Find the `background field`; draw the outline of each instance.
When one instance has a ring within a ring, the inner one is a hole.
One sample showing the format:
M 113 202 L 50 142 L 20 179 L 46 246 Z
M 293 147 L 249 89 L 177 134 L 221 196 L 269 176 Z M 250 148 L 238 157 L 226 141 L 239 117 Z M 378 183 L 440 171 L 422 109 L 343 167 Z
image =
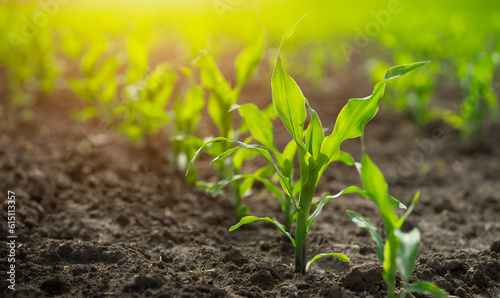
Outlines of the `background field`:
M 221 130 L 208 111 L 209 92 L 200 79 L 199 53 L 209 53 L 232 88 L 237 85 L 235 59 L 241 51 L 257 42 L 264 31 L 266 41 L 256 71 L 241 89 L 239 103 L 253 103 L 263 110 L 271 103 L 271 76 L 281 38 L 287 29 L 306 14 L 283 50 L 284 68 L 293 76 L 327 128 L 332 128 L 338 113 L 348 99 L 368 96 L 389 66 L 420 61 L 432 62 L 388 85 L 378 114 L 365 130 L 366 149 L 386 177 L 392 194 L 408 205 L 416 190 L 421 190 L 421 200 L 403 228 L 408 231 L 417 226 L 423 235 L 414 279 L 430 281 L 458 297 L 495 297 L 500 295 L 500 129 L 498 96 L 500 92 L 500 5 L 494 1 L 236 1 L 223 0 L 205 1 L 59 1 L 39 1 L 1 1 L 0 8 L 0 182 L 2 210 L 7 210 L 7 190 L 16 192 L 18 246 L 16 292 L 8 291 L 5 279 L 0 282 L 2 296 L 155 296 L 176 297 L 226 296 L 247 297 L 276 296 L 383 297 L 387 295 L 374 245 L 366 232 L 354 225 L 344 211 L 355 210 L 382 228 L 382 221 L 372 202 L 353 195 L 330 202 L 318 219 L 309 238 L 309 255 L 334 250 L 350 256 L 351 264 L 325 258 L 316 262 L 307 276 L 293 273 L 293 247 L 269 224 L 259 223 L 228 233 L 229 227 L 239 221 L 234 207 L 222 196 L 201 190 L 193 180 L 218 181 L 207 154 L 202 156 L 193 175 L 184 177 L 185 165 L 200 142 L 185 140 L 218 136 Z M 278 201 L 259 183 L 241 198 L 255 216 L 282 217 Z M 327 170 L 318 188 L 318 195 L 360 184 L 356 172 L 345 165 Z M 278 148 L 283 148 L 291 137 L 278 119 L 273 120 Z M 341 148 L 360 160 L 360 140 L 348 140 Z M 266 163 L 258 158 L 244 164 L 242 172 L 251 172 Z M 248 134 L 237 135 L 242 119 L 233 111 L 232 133 L 243 140 Z M 8 222 L 2 211 L 0 237 L 5 242 Z M 2 245 L 0 267 L 8 268 L 6 245 Z

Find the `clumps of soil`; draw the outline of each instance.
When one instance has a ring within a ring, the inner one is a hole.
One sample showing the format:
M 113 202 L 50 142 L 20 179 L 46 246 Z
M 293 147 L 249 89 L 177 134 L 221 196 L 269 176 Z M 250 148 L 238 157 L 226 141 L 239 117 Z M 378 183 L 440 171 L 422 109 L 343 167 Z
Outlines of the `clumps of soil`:
M 341 283 L 345 288 L 355 292 L 371 291 L 375 293 L 385 288 L 385 285 L 382 277 L 383 269 L 379 263 L 370 262 L 362 265 L 351 268 L 351 270 L 341 278 Z
M 159 156 L 148 157 L 140 147 L 117 141 L 94 147 L 91 153 L 81 157 L 75 167 L 67 167 L 67 157 L 84 136 L 68 119 L 54 116 L 51 105 L 37 109 L 51 135 L 44 135 L 32 126 L 16 123 L 0 127 L 0 189 L 16 191 L 16 231 L 19 246 L 16 252 L 16 292 L 7 291 L 6 279 L 0 279 L 0 297 L 104 297 L 108 296 L 131 297 L 383 297 L 387 295 L 374 245 L 365 229 L 358 228 L 345 214 L 345 210 L 355 210 L 371 218 L 377 227 L 382 228 L 383 224 L 371 201 L 353 196 L 337 200 L 326 206 L 311 228 L 308 257 L 318 253 L 335 251 L 348 255 L 353 263 L 343 263 L 337 259 L 323 258 L 314 263 L 308 275 L 296 274 L 292 267 L 294 248 L 270 223 L 256 223 L 228 233 L 228 228 L 239 221 L 235 211 L 225 199 L 204 194 L 191 185 L 186 184 L 182 175 Z M 500 297 L 500 239 L 498 178 L 500 155 L 499 139 L 489 138 L 491 153 L 460 154 L 461 141 L 450 131 L 448 142 L 436 145 L 436 151 L 427 157 L 427 163 L 435 165 L 435 170 L 426 173 L 415 171 L 411 177 L 397 180 L 391 187 L 391 192 L 407 204 L 417 188 L 422 190 L 421 200 L 403 228 L 408 231 L 417 226 L 422 233 L 420 253 L 411 282 L 421 280 L 433 282 L 457 297 Z M 369 127 L 371 139 L 385 139 L 377 158 L 379 167 L 390 170 L 394 165 L 394 147 L 403 156 L 408 156 L 414 149 L 411 138 L 420 133 L 418 129 L 408 131 L 396 119 L 392 122 L 380 120 Z M 261 193 L 257 187 L 254 193 L 244 199 L 254 215 L 280 218 L 281 212 L 275 197 Z M 352 184 L 357 174 L 351 177 L 347 171 L 327 173 L 320 186 L 321 191 L 334 193 Z M 0 238 L 6 239 L 6 217 L 0 216 Z M 7 268 L 5 245 L 0 251 L 0 268 Z M 0 206 L 6 211 L 6 191 L 0 194 Z M 452 165 L 458 162 L 460 166 L 454 170 Z
M 419 258 L 415 268 L 414 279 L 430 281 L 434 283 L 451 294 L 461 297 L 475 297 L 478 295 L 496 294 L 491 297 L 499 294 L 498 287 L 500 280 L 500 261 L 496 252 L 484 251 L 485 252 L 471 251 L 460 251 L 450 254 L 433 254 L 426 257 Z

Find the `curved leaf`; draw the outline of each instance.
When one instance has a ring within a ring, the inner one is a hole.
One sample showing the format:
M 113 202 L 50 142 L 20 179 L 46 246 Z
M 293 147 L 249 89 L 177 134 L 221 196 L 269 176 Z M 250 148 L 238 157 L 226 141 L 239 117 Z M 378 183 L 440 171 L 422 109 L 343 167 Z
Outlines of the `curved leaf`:
M 309 112 L 311 116 L 306 132 L 306 146 L 310 154 L 317 160 L 319 157 L 320 148 L 324 138 L 324 131 L 320 120 L 315 110 L 311 108 L 309 104 L 306 99 L 307 105 L 309 109 Z
M 350 259 L 346 256 L 342 254 L 338 253 L 321 253 L 323 254 L 319 254 L 314 257 L 306 264 L 306 268 L 305 271 L 308 272 L 310 267 L 312 263 L 321 258 L 328 256 L 330 256 L 338 258 L 344 262 L 350 262 Z
M 314 220 L 319 214 L 322 210 L 324 206 L 327 203 L 332 199 L 337 198 L 343 194 L 352 193 L 357 193 L 361 194 L 365 192 L 359 188 L 355 186 L 351 186 L 347 188 L 334 195 L 330 195 L 324 197 L 317 203 L 313 205 L 317 205 L 316 209 L 314 211 L 309 217 L 307 222 L 306 231 L 308 230 Z
M 347 214 L 358 227 L 366 228 L 369 232 L 370 236 L 375 243 L 376 243 L 377 255 L 379 259 L 383 264 L 384 260 L 384 245 L 382 241 L 381 236 L 379 231 L 369 220 L 355 212 L 347 210 Z
M 399 245 L 396 256 L 396 263 L 403 278 L 405 282 L 408 282 L 413 270 L 415 261 L 418 255 L 418 251 L 420 239 L 420 234 L 418 229 L 414 229 L 407 233 L 405 233 L 398 229 L 394 229 L 394 235 L 399 238 Z
M 265 31 L 263 27 L 261 31 L 253 43 L 246 48 L 240 53 L 236 59 L 235 63 L 236 73 L 236 79 L 237 85 L 240 89 L 244 85 L 245 81 L 251 77 L 254 73 L 263 54 L 264 50 L 265 36 Z
M 246 216 L 241 219 L 239 223 L 230 227 L 229 231 L 233 231 L 245 224 L 251 223 L 257 221 L 266 221 L 274 224 L 279 231 L 283 234 L 288 237 L 294 246 L 295 248 L 295 241 L 291 234 L 285 230 L 285 229 L 284 225 L 283 225 L 277 221 L 268 217 L 263 217 L 263 218 L 252 216 Z
M 431 61 L 425 61 L 421 62 L 418 62 L 407 64 L 396 66 L 389 68 L 385 74 L 384 79 L 384 81 L 390 80 L 396 78 L 405 74 L 413 70 L 430 62 Z
M 414 196 L 413 200 L 410 206 L 403 216 L 400 218 L 396 226 L 399 227 L 401 227 L 408 216 L 410 215 L 414 208 L 419 198 L 420 194 L 419 190 Z
M 420 293 L 430 295 L 434 297 L 441 298 L 446 298 L 450 296 L 446 293 L 446 292 L 435 285 L 427 282 L 415 282 L 405 289 L 406 292 Z
M 242 117 L 245 121 L 249 130 L 254 138 L 263 145 L 273 151 L 276 151 L 275 147 L 273 129 L 272 123 L 268 117 L 262 112 L 253 104 L 245 104 L 238 107 L 238 111 Z
M 362 162 L 361 176 L 363 185 L 370 198 L 372 198 L 376 204 L 383 218 L 386 230 L 391 230 L 397 223 L 399 219 L 396 213 L 392 208 L 387 197 L 388 186 L 383 175 L 376 165 L 371 160 L 368 155 L 364 152 Z
M 321 167 L 320 173 L 322 173 L 330 161 L 335 161 L 340 153 L 340 146 L 345 140 L 361 136 L 367 123 L 375 116 L 378 111 L 380 101 L 384 94 L 386 81 L 403 75 L 429 62 L 419 62 L 415 63 L 397 66 L 391 68 L 386 72 L 384 80 L 376 84 L 371 95 L 365 98 L 358 98 L 350 99 L 348 103 L 343 107 L 337 118 L 332 134 L 325 138 L 320 151 L 321 155 L 317 164 Z
M 300 20 L 287 31 L 283 37 L 278 51 L 278 55 L 271 82 L 272 96 L 273 104 L 277 113 L 287 130 L 288 130 L 299 146 L 303 146 L 303 133 L 306 117 L 305 98 L 300 88 L 292 77 L 283 69 L 280 51 L 285 42 L 290 38 Z
M 264 184 L 264 185 L 268 191 L 272 192 L 278 199 L 279 200 L 281 205 L 283 204 L 283 200 L 282 195 L 278 187 L 277 187 L 273 184 L 267 179 L 254 174 L 243 174 L 239 175 L 234 175 L 227 178 L 218 182 L 210 187 L 208 190 L 210 191 L 222 188 L 231 183 L 238 180 L 245 179 L 250 179 L 257 180 Z
M 227 141 L 235 144 L 241 147 L 246 149 L 250 149 L 254 150 L 267 159 L 269 163 L 273 166 L 276 171 L 280 183 L 285 193 L 292 197 L 292 191 L 289 179 L 282 174 L 277 164 L 274 160 L 269 151 L 266 147 L 260 145 L 256 145 L 248 144 L 235 140 L 222 137 L 218 137 L 208 141 L 201 147 L 196 152 L 189 164 L 187 169 L 186 174 L 188 173 L 197 157 L 200 153 L 203 148 L 209 144 L 222 141 Z M 302 210 L 297 201 L 293 198 L 294 205 L 298 212 Z

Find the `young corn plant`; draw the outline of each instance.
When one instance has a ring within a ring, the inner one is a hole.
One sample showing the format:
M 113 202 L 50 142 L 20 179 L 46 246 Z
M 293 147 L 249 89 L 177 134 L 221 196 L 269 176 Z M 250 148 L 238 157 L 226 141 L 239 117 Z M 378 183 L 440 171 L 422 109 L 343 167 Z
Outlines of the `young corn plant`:
M 171 120 L 166 110 L 166 106 L 172 94 L 177 76 L 175 71 L 168 63 L 161 63 L 145 78 L 127 86 L 125 90 L 127 100 L 120 104 L 115 110 L 115 114 L 122 115 L 122 120 L 119 126 L 120 130 L 132 141 L 140 142 L 146 140 L 147 144 L 165 125 L 170 123 Z
M 293 181 L 294 173 L 294 169 L 293 162 L 296 154 L 297 146 L 294 140 L 289 142 L 282 152 L 277 149 L 274 138 L 273 126 L 271 120 L 272 116 L 268 116 L 266 112 L 260 110 L 253 104 L 246 104 L 233 107 L 238 110 L 240 116 L 244 119 L 246 127 L 250 132 L 253 138 L 268 149 L 272 153 L 276 159 L 278 167 L 283 176 L 289 179 L 289 181 Z M 296 214 L 292 201 L 292 197 L 282 190 L 271 181 L 276 177 L 273 166 L 267 166 L 259 169 L 254 173 L 232 175 L 211 186 L 208 190 L 218 190 L 235 181 L 243 180 L 239 188 L 242 195 L 250 189 L 255 180 L 260 181 L 269 192 L 274 194 L 279 201 L 283 213 L 284 229 L 289 232 L 292 223 Z M 236 151 L 234 158 L 238 162 L 238 153 L 246 151 L 238 150 L 242 147 L 235 147 Z M 295 192 L 292 188 L 292 194 L 296 196 L 297 188 L 295 186 Z
M 235 230 L 241 226 L 256 221 L 267 221 L 273 223 L 280 232 L 287 236 L 295 247 L 295 272 L 305 273 L 312 262 L 324 256 L 335 256 L 346 262 L 350 259 L 344 255 L 336 253 L 319 254 L 306 263 L 306 245 L 310 227 L 326 203 L 330 200 L 346 193 L 357 193 L 366 196 L 364 191 L 356 187 L 348 187 L 336 195 L 323 197 L 311 215 L 312 200 L 321 177 L 329 164 L 335 161 L 341 161 L 354 166 L 353 158 L 348 154 L 340 151 L 340 146 L 345 140 L 362 136 L 365 125 L 377 114 L 379 103 L 384 93 L 386 81 L 400 76 L 423 65 L 428 62 L 422 62 L 398 66 L 391 68 L 386 72 L 384 80 L 376 84 L 373 92 L 370 96 L 360 99 L 351 99 L 343 108 L 338 117 L 333 131 L 330 135 L 325 137 L 323 127 L 317 114 L 310 106 L 296 82 L 283 69 L 281 57 L 281 50 L 286 41 L 291 37 L 297 25 L 297 23 L 285 33 L 278 51 L 278 56 L 271 83 L 273 104 L 277 114 L 291 135 L 297 149 L 297 154 L 300 167 L 300 181 L 294 184 L 290 178 L 285 175 L 280 163 L 275 161 L 272 146 L 268 140 L 263 145 L 252 145 L 232 139 L 221 137 L 213 139 L 205 144 L 224 141 L 235 144 L 239 146 L 227 150 L 215 159 L 221 159 L 230 155 L 241 147 L 255 151 L 267 159 L 277 173 L 279 182 L 285 194 L 290 197 L 295 210 L 295 238 L 278 220 L 265 217 L 246 216 L 242 218 L 239 223 L 231 227 L 230 231 Z M 396 200 L 386 194 L 393 204 L 398 207 L 403 205 Z M 272 134 L 264 129 L 261 133 L 272 140 Z M 308 111 L 310 119 L 306 129 L 305 125 Z M 255 119 L 255 125 L 261 126 L 259 120 Z M 297 202 L 295 193 L 299 196 Z
M 473 63 L 467 61 L 463 61 L 459 65 L 457 73 L 467 94 L 460 107 L 460 111 L 456 113 L 449 111 L 442 113 L 443 119 L 455 127 L 459 129 L 462 137 L 467 138 L 475 137 L 478 141 L 481 136 L 481 131 L 483 124 L 489 122 L 493 123 L 500 118 L 500 107 L 498 97 L 493 87 L 495 71 L 500 63 L 500 57 L 498 53 L 491 54 L 481 53 L 480 57 Z
M 209 115 L 216 126 L 218 130 L 218 136 L 225 138 L 236 138 L 241 133 L 240 129 L 233 129 L 233 110 L 230 108 L 238 102 L 241 90 L 248 79 L 254 74 L 263 54 L 265 41 L 265 32 L 262 30 L 253 43 L 240 53 L 236 59 L 235 64 L 236 75 L 235 80 L 236 84 L 234 88 L 231 86 L 231 82 L 225 79 L 212 56 L 205 52 L 201 53 L 193 62 L 196 67 L 200 68 L 201 72 L 200 76 L 201 84 L 210 94 L 207 107 Z M 219 178 L 222 179 L 234 175 L 240 174 L 243 161 L 251 158 L 257 154 L 251 152 L 240 152 L 235 156 L 224 161 L 218 159 L 213 165 L 219 173 Z M 219 191 L 218 194 L 228 197 L 240 216 L 248 214 L 248 208 L 240 203 L 243 196 L 249 188 L 240 189 L 240 183 L 237 179 L 231 182 L 233 192 L 232 198 L 228 195 Z M 213 157 L 217 157 L 230 148 L 230 144 L 218 143 L 212 143 L 207 152 Z M 209 190 L 212 184 L 202 182 L 198 182 L 199 186 Z
M 96 43 L 85 52 L 82 57 L 79 64 L 79 69 L 83 77 L 68 79 L 68 85 L 84 104 L 84 108 L 75 113 L 74 116 L 77 120 L 86 121 L 91 119 L 98 118 L 111 123 L 116 121 L 113 110 L 117 104 L 118 81 L 117 76 L 117 72 L 122 64 L 121 59 L 117 56 L 106 56 L 110 45 L 105 41 L 101 41 Z
M 419 198 L 419 191 L 415 194 L 413 202 L 401 218 L 399 218 L 387 197 L 388 186 L 382 174 L 378 168 L 371 160 L 365 152 L 363 154 L 360 172 L 363 185 L 366 195 L 375 202 L 381 214 L 384 223 L 386 238 L 385 245 L 383 242 L 379 231 L 369 220 L 355 212 L 351 211 L 346 212 L 356 225 L 367 229 L 371 237 L 376 244 L 378 257 L 383 265 L 383 278 L 387 285 L 389 297 L 404 297 L 407 292 L 420 293 L 431 295 L 434 297 L 448 297 L 448 294 L 435 285 L 427 282 L 416 282 L 408 285 L 409 280 L 414 268 L 414 264 L 417 258 L 420 239 L 420 234 L 418 228 L 406 233 L 401 230 L 402 225 L 414 208 Z M 403 279 L 403 289 L 397 296 L 395 292 L 396 274 L 398 269 Z
M 203 145 L 204 141 L 198 136 L 197 127 L 201 120 L 201 112 L 205 105 L 205 101 L 203 89 L 195 82 L 192 71 L 186 67 L 180 67 L 180 71 L 186 76 L 189 81 L 189 86 L 183 97 L 178 97 L 174 105 L 174 108 L 170 116 L 173 120 L 172 133 L 173 150 L 171 153 L 170 160 L 175 163 L 180 171 L 186 171 L 189 160 L 193 158 L 194 154 L 199 147 Z M 195 183 L 198 174 L 194 168 L 186 177 L 187 183 Z

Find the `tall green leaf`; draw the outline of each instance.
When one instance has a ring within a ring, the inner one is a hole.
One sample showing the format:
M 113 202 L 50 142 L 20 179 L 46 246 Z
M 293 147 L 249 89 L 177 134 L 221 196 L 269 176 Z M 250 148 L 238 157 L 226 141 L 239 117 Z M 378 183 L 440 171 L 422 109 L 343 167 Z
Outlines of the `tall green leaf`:
M 396 256 L 396 263 L 403 278 L 405 282 L 408 282 L 411 275 L 413 271 L 415 261 L 418 255 L 418 251 L 420 238 L 420 234 L 418 229 L 414 229 L 408 233 L 404 233 L 399 229 L 394 229 L 394 235 L 399 238 L 399 245 L 398 250 Z
M 254 138 L 263 145 L 272 151 L 276 151 L 275 146 L 273 130 L 272 122 L 258 108 L 258 107 L 252 104 L 246 104 L 237 107 L 240 114 L 245 121 L 249 130 Z
M 371 160 L 366 153 L 363 154 L 361 176 L 363 185 L 370 198 L 372 198 L 377 205 L 381 213 L 387 230 L 391 230 L 398 221 L 398 216 L 392 208 L 387 198 L 387 194 L 388 186 L 381 172 L 375 164 Z
M 307 103 L 311 117 L 306 133 L 306 146 L 310 154 L 317 160 L 319 157 L 321 147 L 324 137 L 324 131 L 320 120 L 315 110 L 310 107 L 309 103 Z
M 341 143 L 348 139 L 361 136 L 367 123 L 375 116 L 378 110 L 380 101 L 384 93 L 386 81 L 396 78 L 409 72 L 429 62 L 418 62 L 415 63 L 397 66 L 390 68 L 386 73 L 383 81 L 377 83 L 371 95 L 365 98 L 358 98 L 350 99 L 348 103 L 343 108 L 339 114 L 336 121 L 333 132 L 329 136 L 324 139 L 320 152 L 321 155 L 317 165 L 321 167 L 320 172 L 321 174 L 328 164 L 336 159 L 340 153 L 340 147 Z
M 241 88 L 247 79 L 251 77 L 254 73 L 263 54 L 264 50 L 265 36 L 265 32 L 263 28 L 255 39 L 253 43 L 240 53 L 235 62 L 236 74 L 236 81 L 238 88 Z
M 283 37 L 278 51 L 278 55 L 276 65 L 273 72 L 271 84 L 273 104 L 277 113 L 287 130 L 288 130 L 299 146 L 303 146 L 303 134 L 306 117 L 305 98 L 300 88 L 292 77 L 286 73 L 282 65 L 282 61 L 280 51 L 284 44 L 294 32 L 299 21 L 288 30 Z

